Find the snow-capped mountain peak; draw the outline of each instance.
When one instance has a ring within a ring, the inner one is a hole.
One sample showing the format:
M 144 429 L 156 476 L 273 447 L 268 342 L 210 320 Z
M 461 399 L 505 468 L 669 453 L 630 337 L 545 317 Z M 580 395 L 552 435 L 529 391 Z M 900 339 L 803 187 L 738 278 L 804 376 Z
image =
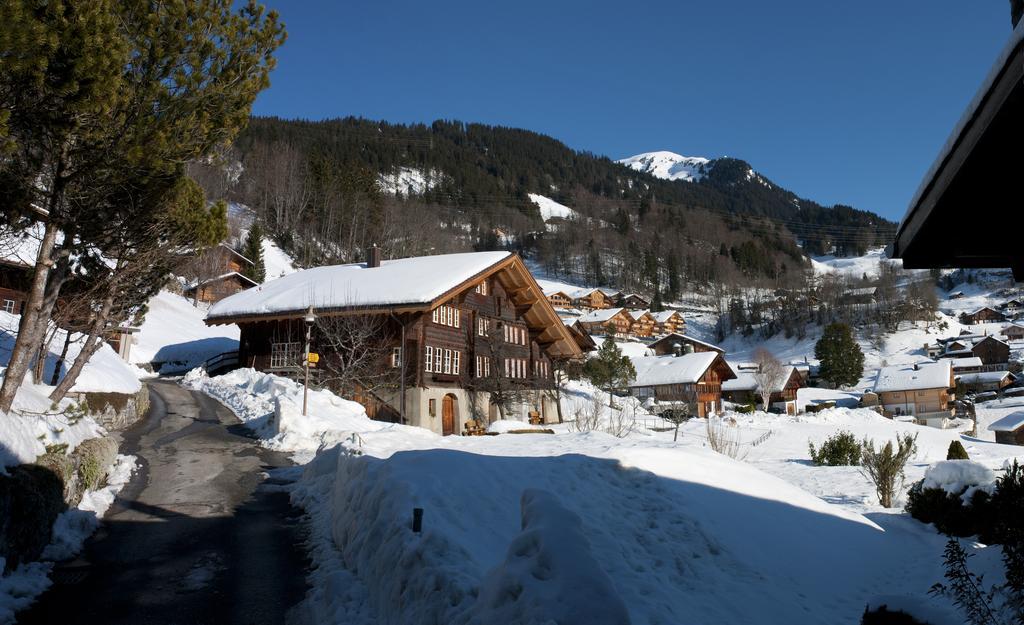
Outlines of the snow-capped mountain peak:
M 681 180 L 695 182 L 703 178 L 708 173 L 710 160 L 703 157 L 687 157 L 668 151 L 656 151 L 636 155 L 631 157 L 619 160 L 617 162 L 638 171 L 646 172 L 658 178 L 670 180 Z

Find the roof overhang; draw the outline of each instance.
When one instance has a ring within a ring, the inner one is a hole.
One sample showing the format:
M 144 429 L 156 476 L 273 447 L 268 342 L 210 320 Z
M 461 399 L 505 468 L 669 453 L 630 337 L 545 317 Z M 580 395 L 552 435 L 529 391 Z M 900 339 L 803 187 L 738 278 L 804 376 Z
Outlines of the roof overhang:
M 893 244 L 892 257 L 902 259 L 906 268 L 954 267 L 993 268 L 1011 267 L 1017 280 L 1024 279 L 1024 250 L 1019 242 L 1019 232 L 1005 223 L 1018 213 L 1024 200 L 1019 178 L 1024 158 L 1021 148 L 1024 144 L 1024 25 L 1023 21 L 1017 28 L 979 91 L 923 181 L 899 227 Z M 968 224 L 1005 224 L 976 230 L 979 234 L 965 234 L 964 229 Z

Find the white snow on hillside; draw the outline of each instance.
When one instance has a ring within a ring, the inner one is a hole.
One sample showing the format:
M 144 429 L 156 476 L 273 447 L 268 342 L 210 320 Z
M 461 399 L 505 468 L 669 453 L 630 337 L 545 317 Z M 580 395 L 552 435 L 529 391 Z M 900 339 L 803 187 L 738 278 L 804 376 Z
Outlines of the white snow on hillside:
M 238 350 L 239 328 L 235 325 L 207 326 L 204 322 L 207 310 L 205 305 L 194 306 L 190 299 L 166 291 L 162 291 L 149 301 L 147 311 L 139 333 L 134 334 L 130 357 L 132 363 L 143 364 L 154 362 L 167 363 L 161 372 L 183 372 L 201 364 L 209 358 L 224 352 Z
M 879 263 L 883 260 L 896 263 L 902 267 L 902 262 L 898 260 L 891 260 L 886 257 L 884 248 L 869 250 L 864 256 L 850 257 L 838 257 L 829 255 L 812 257 L 811 264 L 816 274 L 839 274 L 858 279 L 865 275 L 871 278 L 876 278 L 879 274 Z
M 681 180 L 693 182 L 701 180 L 708 171 L 709 159 L 701 157 L 687 157 L 668 151 L 655 151 L 637 155 L 616 161 L 635 170 L 648 173 L 658 178 L 670 180 Z
M 576 214 L 574 210 L 547 197 L 532 193 L 527 195 L 538 207 L 542 218 L 545 222 L 553 218 L 572 219 Z
M 424 170 L 419 168 L 402 166 L 390 174 L 381 173 L 378 177 L 379 186 L 383 192 L 391 194 L 417 195 L 421 194 L 437 185 L 443 179 L 443 173 L 436 170 Z
M 274 242 L 268 238 L 264 238 L 262 242 L 262 251 L 265 270 L 265 277 L 264 282 L 279 278 L 297 271 L 292 258 L 286 253 Z

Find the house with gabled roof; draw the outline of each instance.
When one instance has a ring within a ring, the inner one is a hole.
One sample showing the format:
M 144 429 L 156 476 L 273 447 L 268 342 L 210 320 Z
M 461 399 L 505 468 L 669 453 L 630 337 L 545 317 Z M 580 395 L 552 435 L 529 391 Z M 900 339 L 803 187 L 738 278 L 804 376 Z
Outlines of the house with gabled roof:
M 710 351 L 699 353 L 689 353 L 676 356 L 651 356 L 631 358 L 637 376 L 630 384 L 630 393 L 645 402 L 653 412 L 679 409 L 683 404 L 690 415 L 703 418 L 719 413 L 722 409 L 721 396 L 722 383 L 736 376 L 719 352 Z
M 790 415 L 794 415 L 798 412 L 797 399 L 798 390 L 806 385 L 806 379 L 794 365 L 784 365 L 782 375 L 776 380 L 770 396 L 768 409 Z M 726 400 L 742 404 L 755 404 L 761 401 L 760 391 L 761 386 L 757 379 L 757 368 L 750 370 L 738 370 L 736 378 L 723 382 L 722 387 L 722 396 Z
M 725 350 L 720 347 L 681 333 L 671 333 L 651 343 L 648 347 L 651 350 L 657 355 L 674 355 L 692 352 L 697 353 L 711 351 L 724 354 Z
M 498 415 L 541 423 L 557 418 L 557 409 L 544 390 L 552 386 L 555 363 L 580 356 L 582 350 L 518 255 L 507 252 L 481 252 L 382 260 L 379 249 L 373 247 L 365 263 L 318 267 L 299 271 L 223 299 L 211 306 L 205 322 L 210 325 L 237 323 L 241 330 L 238 359 L 241 365 L 284 375 L 299 375 L 305 363 L 304 339 L 310 319 L 311 351 L 320 354 L 320 364 L 328 366 L 340 356 L 325 321 L 346 320 L 374 329 L 369 341 L 383 354 L 377 368 L 394 370 L 394 382 L 371 389 L 361 387 L 349 397 L 363 404 L 372 418 L 418 425 L 444 435 L 460 433 L 470 420 L 495 420 Z M 513 393 L 499 394 L 497 384 Z
M 887 417 L 913 421 L 919 424 L 944 428 L 953 415 L 952 404 L 955 396 L 952 390 L 954 383 L 951 360 L 945 359 L 938 362 L 934 362 L 886 366 L 879 370 L 872 390 Z
M 647 310 L 627 310 L 627 314 L 632 318 L 632 323 L 629 331 L 632 336 L 644 338 L 652 336 L 655 332 L 656 322 L 652 314 Z
M 1004 314 L 988 306 L 984 306 L 969 313 L 962 313 L 960 316 L 960 322 L 964 324 L 971 325 L 1001 322 L 1007 320 Z
M 1004 327 L 1001 332 L 1004 337 L 1008 340 L 1020 340 L 1024 339 L 1024 325 L 1017 323 L 1011 323 Z
M 634 322 L 633 318 L 625 308 L 606 308 L 593 310 L 581 316 L 578 320 L 579 324 L 591 334 L 606 335 L 611 327 L 616 336 L 625 337 L 629 336 Z
M 1014 411 L 992 423 L 987 428 L 994 433 L 996 442 L 998 443 L 1014 445 L 1024 445 L 1024 411 Z
M 635 293 L 629 293 L 627 294 L 619 294 L 616 299 L 616 305 L 619 306 L 632 309 L 646 309 L 651 306 L 651 301 L 647 298 Z
M 655 329 L 655 334 L 660 335 L 665 335 L 675 333 L 685 334 L 685 321 L 682 315 L 676 310 L 664 310 L 666 311 L 654 312 L 651 313 L 654 318 L 656 324 Z

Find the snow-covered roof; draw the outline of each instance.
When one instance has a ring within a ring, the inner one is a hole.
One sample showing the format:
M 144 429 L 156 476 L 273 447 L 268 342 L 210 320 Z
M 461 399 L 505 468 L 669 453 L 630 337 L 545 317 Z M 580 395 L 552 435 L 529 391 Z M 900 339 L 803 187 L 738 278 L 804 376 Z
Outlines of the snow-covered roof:
M 606 322 L 625 310 L 624 308 L 609 308 L 607 309 L 600 309 L 591 311 L 583 315 L 578 320 L 583 323 L 599 323 Z
M 199 286 L 204 286 L 204 285 L 220 281 L 232 277 L 236 277 L 243 281 L 255 286 L 259 285 L 259 283 L 240 273 L 232 271 L 227 273 L 192 284 L 186 287 L 186 290 L 192 290 Z
M 657 323 L 664 323 L 670 320 L 674 316 L 679 315 L 678 311 L 670 310 L 665 310 L 667 311 L 653 312 L 651 314 Z
M 1013 432 L 1024 426 L 1024 411 L 1015 411 L 995 421 L 988 426 L 988 430 L 995 432 Z
M 672 384 L 686 384 L 698 382 L 719 355 L 715 352 L 701 352 L 675 356 L 669 355 L 640 357 L 631 359 L 637 374 L 635 380 L 629 385 L 633 387 L 658 386 Z
M 637 321 L 642 317 L 646 315 L 654 317 L 652 316 L 649 310 L 627 310 L 627 314 L 635 321 Z
M 662 342 L 670 342 L 674 339 L 680 339 L 684 342 L 689 342 L 701 345 L 718 352 L 725 353 L 724 349 L 715 345 L 697 339 L 689 335 L 676 333 L 674 332 L 665 336 L 651 344 L 651 347 Z
M 258 316 L 278 313 L 301 312 L 310 308 L 319 309 L 369 308 L 390 306 L 427 304 L 463 283 L 512 256 L 510 252 L 477 252 L 417 257 L 382 261 L 379 267 L 370 267 L 363 263 L 317 267 L 296 272 L 225 298 L 211 307 L 207 318 Z
M 965 384 L 973 384 L 999 382 L 1012 375 L 1009 371 L 991 371 L 987 372 L 966 373 L 957 376 L 958 380 Z
M 914 365 L 898 365 L 882 367 L 878 372 L 873 389 L 875 393 L 898 391 L 919 390 L 941 388 L 946 388 L 950 387 L 951 363 L 948 359 L 939 362 L 918 364 L 916 370 Z
M 734 379 L 727 380 L 722 383 L 722 391 L 726 392 L 745 391 L 754 391 L 758 390 L 759 386 L 755 376 L 755 371 L 745 370 L 740 369 L 730 363 L 730 365 L 737 373 L 737 377 Z M 791 365 L 784 366 L 783 375 L 777 380 L 772 392 L 782 392 L 794 372 L 795 367 Z
M 980 357 L 975 356 L 971 357 L 967 357 L 951 359 L 953 369 L 959 368 L 974 367 L 981 367 L 983 363 Z

